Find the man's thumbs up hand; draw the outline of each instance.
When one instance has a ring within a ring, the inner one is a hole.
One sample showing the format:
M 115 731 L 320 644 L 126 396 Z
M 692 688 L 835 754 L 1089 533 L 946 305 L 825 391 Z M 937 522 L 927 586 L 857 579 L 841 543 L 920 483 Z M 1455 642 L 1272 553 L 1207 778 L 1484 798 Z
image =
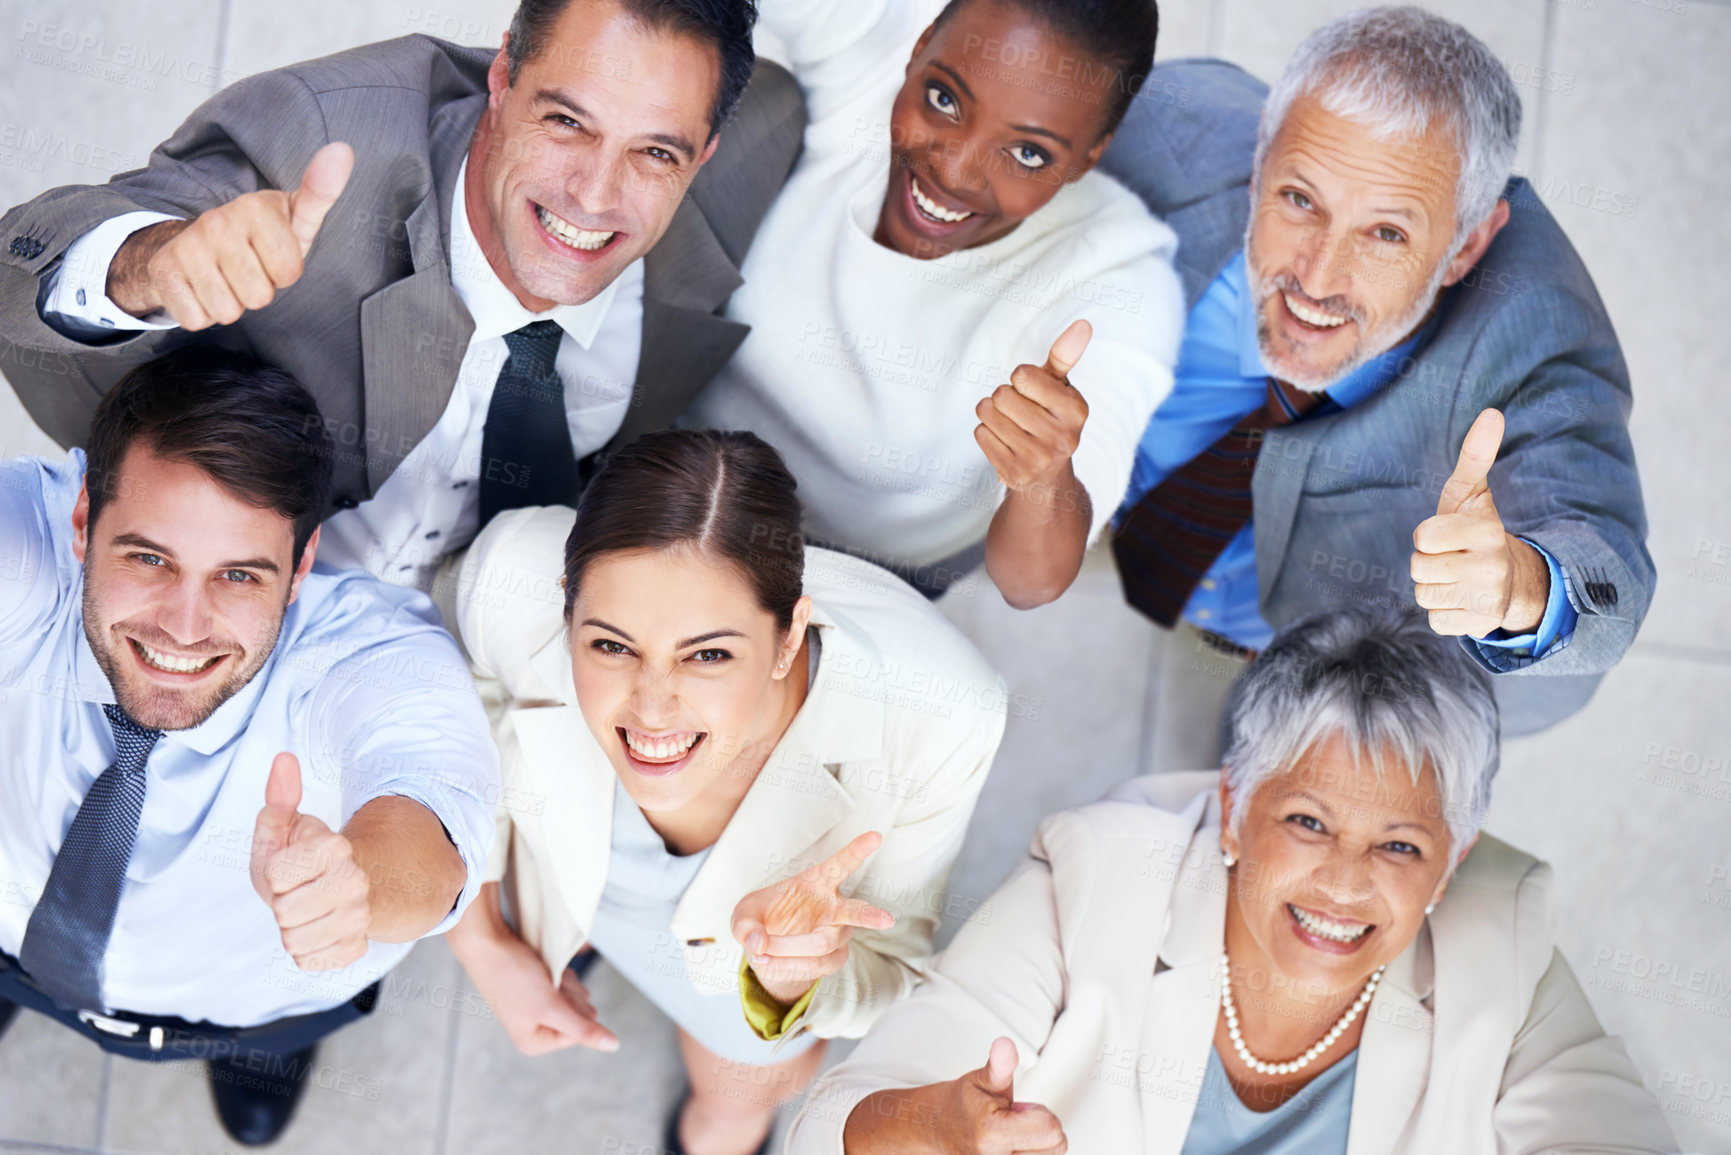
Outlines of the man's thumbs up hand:
M 141 318 L 163 309 L 187 332 L 236 323 L 246 312 L 264 308 L 302 276 L 306 257 L 326 217 L 348 183 L 356 160 L 352 147 L 342 141 L 325 144 L 311 157 L 296 190 L 264 189 L 240 195 L 189 220 L 162 221 L 128 236 L 110 264 L 106 286 L 109 297 L 124 311 Z
M 255 890 L 272 910 L 281 931 L 284 947 L 303 971 L 335 970 L 353 963 L 366 954 L 371 913 L 369 877 L 355 861 L 351 842 L 319 819 L 299 812 L 302 794 L 300 764 L 294 755 L 283 751 L 274 758 L 265 791 L 265 804 L 257 816 L 251 854 L 251 874 Z
M 1504 416 L 1495 409 L 1482 410 L 1464 438 L 1455 469 L 1441 490 L 1436 515 L 1420 523 L 1414 531 L 1411 569 L 1417 603 L 1428 611 L 1431 626 L 1438 634 L 1482 638 L 1500 628 L 1515 634 L 1533 631 L 1542 618 L 1549 591 L 1549 571 L 1542 556 L 1526 542 L 1506 532 L 1490 491 L 1489 474 L 1498 456 L 1504 433 Z

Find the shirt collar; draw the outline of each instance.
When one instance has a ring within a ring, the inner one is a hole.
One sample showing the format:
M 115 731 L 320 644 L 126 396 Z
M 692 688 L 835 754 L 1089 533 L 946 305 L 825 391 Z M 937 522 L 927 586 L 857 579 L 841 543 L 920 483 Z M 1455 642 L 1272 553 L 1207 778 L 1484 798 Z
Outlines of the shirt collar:
M 1429 342 L 1437 328 L 1440 310 L 1433 309 L 1430 317 L 1413 336 L 1361 366 L 1326 390 L 1329 400 L 1342 409 L 1349 408 L 1398 379 L 1402 374 L 1405 363 Z M 1238 343 L 1241 375 L 1248 379 L 1266 378 L 1270 374 L 1263 360 L 1257 334 L 1257 312 L 1250 294 L 1245 252 L 1241 249 L 1220 273 L 1237 295 Z
M 451 224 L 452 284 L 476 324 L 472 341 L 501 337 L 537 320 L 552 319 L 585 350 L 592 345 L 604 322 L 622 281 L 643 276 L 642 259 L 635 261 L 593 298 L 581 305 L 562 305 L 540 315 L 525 308 L 499 278 L 480 249 L 472 231 L 466 209 L 466 158 L 460 167 L 454 188 Z

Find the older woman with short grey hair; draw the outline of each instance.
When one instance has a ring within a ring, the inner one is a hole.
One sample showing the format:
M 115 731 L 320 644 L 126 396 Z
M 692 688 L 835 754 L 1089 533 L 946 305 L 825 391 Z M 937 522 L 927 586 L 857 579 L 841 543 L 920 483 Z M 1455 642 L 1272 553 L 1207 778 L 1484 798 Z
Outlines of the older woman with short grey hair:
M 1550 933 L 1550 868 L 1479 831 L 1498 759 L 1498 716 L 1485 673 L 1415 614 L 1351 609 L 1323 613 L 1286 628 L 1249 667 L 1230 700 L 1232 735 L 1225 770 L 1135 778 L 1102 802 L 1047 818 L 1021 865 L 934 963 L 926 984 L 883 1017 L 854 1053 L 814 1090 L 789 1142 L 793 1155 L 929 1152 L 1144 1152 L 1165 1155 L 1354 1155 L 1676 1150 L 1664 1122 L 1618 1042 L 1605 1035 Z

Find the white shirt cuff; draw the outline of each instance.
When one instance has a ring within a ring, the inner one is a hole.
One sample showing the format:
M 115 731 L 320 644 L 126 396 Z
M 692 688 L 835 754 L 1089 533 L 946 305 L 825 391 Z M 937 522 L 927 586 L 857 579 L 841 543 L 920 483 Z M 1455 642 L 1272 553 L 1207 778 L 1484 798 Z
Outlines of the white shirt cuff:
M 119 331 L 159 330 L 176 327 L 176 322 L 163 310 L 138 319 L 118 307 L 106 294 L 108 270 L 119 249 L 132 234 L 155 223 L 179 218 L 157 212 L 135 211 L 111 218 L 82 235 L 69 247 L 60 263 L 43 277 L 41 304 L 42 319 L 74 339 Z

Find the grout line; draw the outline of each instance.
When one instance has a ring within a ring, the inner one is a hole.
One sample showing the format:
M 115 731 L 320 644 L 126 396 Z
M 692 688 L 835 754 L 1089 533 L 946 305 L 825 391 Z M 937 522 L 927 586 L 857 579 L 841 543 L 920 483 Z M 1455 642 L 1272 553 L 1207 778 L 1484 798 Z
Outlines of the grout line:
M 225 71 L 226 53 L 229 35 L 231 12 L 233 0 L 220 0 L 216 24 L 215 73 L 219 82 Z
M 1225 10 L 1228 0 L 1208 0 L 1209 7 L 1207 41 L 1207 56 L 1224 59 L 1224 38 Z
M 1547 138 L 1550 107 L 1550 96 L 1548 85 L 1540 84 L 1536 98 L 1533 120 L 1532 176 L 1542 178 L 1545 168 L 1545 146 Z M 1557 33 L 1558 5 L 1547 0 L 1541 0 L 1543 11 L 1541 48 L 1539 67 L 1541 76 L 1549 77 L 1554 63 Z
M 114 1056 L 104 1050 L 102 1054 L 102 1071 L 98 1103 L 96 1132 L 94 1138 L 93 1149 L 98 1152 L 106 1151 L 106 1132 L 112 1083 Z
M 454 1088 L 458 1050 L 459 1035 L 462 1015 L 449 1015 L 445 1060 L 441 1093 L 442 1110 L 439 1116 L 434 1138 L 434 1155 L 445 1155 L 449 1141 L 454 1103 Z M 451 961 L 452 971 L 452 990 L 465 981 L 465 976 L 460 963 L 454 956 Z

